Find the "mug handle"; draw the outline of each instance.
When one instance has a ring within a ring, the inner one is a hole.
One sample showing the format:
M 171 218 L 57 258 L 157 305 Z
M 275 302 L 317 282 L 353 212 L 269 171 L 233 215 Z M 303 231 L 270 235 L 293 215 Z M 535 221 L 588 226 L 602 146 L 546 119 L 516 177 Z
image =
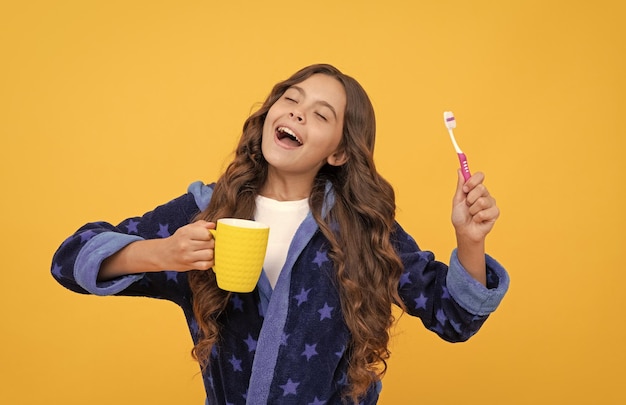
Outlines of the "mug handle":
M 213 237 L 215 240 L 217 236 L 217 230 L 215 229 L 208 229 L 208 230 Z M 213 266 L 213 272 L 216 273 L 216 268 L 217 267 Z

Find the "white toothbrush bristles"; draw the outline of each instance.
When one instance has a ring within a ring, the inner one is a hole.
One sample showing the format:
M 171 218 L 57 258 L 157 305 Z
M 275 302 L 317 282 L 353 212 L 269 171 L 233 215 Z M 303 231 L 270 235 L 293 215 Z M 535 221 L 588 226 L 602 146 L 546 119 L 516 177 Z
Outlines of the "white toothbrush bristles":
M 454 116 L 452 112 L 451 111 L 447 111 L 443 113 L 444 119 L 444 121 L 450 135 L 451 140 L 455 149 L 458 154 L 463 153 L 458 145 L 456 141 L 453 133 L 453 129 L 456 128 L 456 121 Z
M 443 113 L 444 119 L 445 124 L 448 129 L 452 129 L 456 128 L 456 122 L 453 114 L 451 111 L 447 111 Z

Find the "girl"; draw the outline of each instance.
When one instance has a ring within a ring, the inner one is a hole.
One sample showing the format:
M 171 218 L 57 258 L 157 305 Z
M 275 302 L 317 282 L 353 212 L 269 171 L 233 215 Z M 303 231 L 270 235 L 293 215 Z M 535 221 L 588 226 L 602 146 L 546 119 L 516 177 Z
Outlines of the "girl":
M 373 157 L 375 134 L 374 110 L 366 93 L 356 81 L 328 64 L 308 66 L 275 86 L 261 108 L 246 120 L 234 160 L 215 184 L 192 183 L 186 194 L 139 217 L 129 218 L 116 226 L 100 222 L 85 225 L 61 245 L 53 259 L 52 274 L 63 286 L 80 293 L 147 296 L 171 300 L 182 307 L 195 345 L 192 352 L 202 369 L 208 404 L 305 404 L 376 403 L 389 354 L 388 346 L 393 304 L 421 320 L 425 326 L 449 342 L 463 341 L 474 335 L 503 298 L 509 283 L 507 272 L 484 252 L 485 240 L 500 212 L 483 183 L 484 176 L 478 172 L 465 183 L 459 171 L 452 212 L 458 247 L 453 251 L 449 266 L 434 260 L 433 253 L 422 251 L 395 220 L 395 201 L 393 187 L 376 172 Z M 218 289 L 212 269 L 214 241 L 209 231 L 220 217 L 255 219 L 270 225 L 270 238 L 262 275 L 253 293 L 231 293 Z

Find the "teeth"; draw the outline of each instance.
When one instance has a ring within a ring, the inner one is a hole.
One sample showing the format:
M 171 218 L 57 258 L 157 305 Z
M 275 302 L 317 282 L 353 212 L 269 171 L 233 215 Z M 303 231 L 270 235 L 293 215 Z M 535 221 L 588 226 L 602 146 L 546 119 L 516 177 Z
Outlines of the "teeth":
M 290 128 L 284 127 L 281 127 L 277 128 L 278 131 L 286 134 L 295 140 L 299 143 L 302 144 L 302 142 Z
M 285 127 L 279 127 L 278 130 L 282 132 L 286 133 L 294 137 L 296 137 L 295 133 L 289 128 Z

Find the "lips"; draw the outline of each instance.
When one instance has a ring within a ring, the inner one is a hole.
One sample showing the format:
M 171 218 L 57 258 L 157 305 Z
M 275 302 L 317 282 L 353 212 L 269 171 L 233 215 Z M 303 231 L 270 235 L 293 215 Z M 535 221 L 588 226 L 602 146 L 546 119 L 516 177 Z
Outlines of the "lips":
M 291 148 L 298 147 L 302 146 L 302 141 L 293 130 L 287 127 L 283 126 L 279 126 L 276 130 L 276 137 L 280 143 Z

